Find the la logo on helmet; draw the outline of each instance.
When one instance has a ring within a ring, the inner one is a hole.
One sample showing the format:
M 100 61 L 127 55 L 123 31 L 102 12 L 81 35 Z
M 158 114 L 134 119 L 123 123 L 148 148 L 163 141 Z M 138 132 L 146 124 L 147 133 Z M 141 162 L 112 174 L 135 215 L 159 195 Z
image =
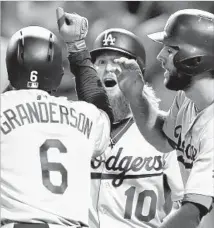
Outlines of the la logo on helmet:
M 113 38 L 112 34 L 111 33 L 109 34 L 105 33 L 105 35 L 103 41 L 103 46 L 115 45 L 116 38 Z

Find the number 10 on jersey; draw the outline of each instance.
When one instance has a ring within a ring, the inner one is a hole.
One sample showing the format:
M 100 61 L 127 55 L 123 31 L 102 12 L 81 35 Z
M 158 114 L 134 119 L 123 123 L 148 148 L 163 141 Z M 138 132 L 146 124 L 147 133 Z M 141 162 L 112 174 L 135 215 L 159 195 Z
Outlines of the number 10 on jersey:
M 127 196 L 126 201 L 125 208 L 124 219 L 131 219 L 133 213 L 138 220 L 142 222 L 148 222 L 154 218 L 155 217 L 157 201 L 157 197 L 154 191 L 152 190 L 145 190 L 139 193 L 137 197 L 137 203 L 135 208 L 133 208 L 134 198 L 136 190 L 136 187 L 132 186 L 125 191 L 125 195 Z M 148 206 L 148 213 L 145 215 L 143 215 L 143 210 L 146 206 L 146 209 Z M 150 199 L 150 203 L 146 204 L 145 201 L 146 198 Z

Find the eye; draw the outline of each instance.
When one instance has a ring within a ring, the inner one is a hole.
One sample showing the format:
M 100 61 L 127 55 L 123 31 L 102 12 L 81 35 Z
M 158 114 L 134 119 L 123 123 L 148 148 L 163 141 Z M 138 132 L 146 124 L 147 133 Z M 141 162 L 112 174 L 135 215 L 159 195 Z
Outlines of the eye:
M 106 60 L 102 59 L 98 60 L 98 63 L 96 64 L 101 65 L 105 65 L 106 64 Z

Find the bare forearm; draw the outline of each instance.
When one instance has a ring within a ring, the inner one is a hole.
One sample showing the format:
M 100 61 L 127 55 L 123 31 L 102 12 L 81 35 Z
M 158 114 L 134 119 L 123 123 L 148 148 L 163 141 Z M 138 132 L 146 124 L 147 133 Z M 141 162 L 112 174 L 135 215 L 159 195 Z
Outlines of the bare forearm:
M 167 139 L 164 134 L 162 130 L 163 125 L 166 114 L 166 113 L 160 111 L 155 103 L 147 93 L 147 89 L 145 85 L 144 87 L 144 92 L 139 93 L 135 93 L 134 97 L 128 100 L 130 100 L 130 106 L 134 116 L 134 118 L 139 129 L 141 133 L 149 143 L 150 143 L 158 150 L 165 153 L 171 151 L 172 149 L 168 144 Z
M 155 148 L 161 152 L 167 152 L 172 151 L 172 147 L 168 144 L 167 139 L 163 132 L 164 116 L 158 109 L 157 100 L 152 89 L 146 84 L 143 78 L 142 70 L 141 69 L 136 61 L 132 59 L 127 59 L 123 57 L 113 61 L 119 64 L 121 69 L 116 71 L 118 79 L 118 83 L 121 90 L 129 102 L 132 111 L 137 125 L 141 133 L 149 143 L 153 145 Z

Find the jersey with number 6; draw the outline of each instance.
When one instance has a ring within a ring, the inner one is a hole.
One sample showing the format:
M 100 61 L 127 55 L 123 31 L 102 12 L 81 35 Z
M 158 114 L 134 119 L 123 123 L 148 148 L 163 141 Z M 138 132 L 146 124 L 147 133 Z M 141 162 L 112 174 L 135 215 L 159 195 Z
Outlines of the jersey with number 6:
M 148 143 L 140 133 L 134 122 L 123 135 L 112 149 L 108 148 L 105 153 L 92 160 L 91 167 L 92 167 L 91 194 L 93 202 L 93 206 L 90 211 L 90 222 L 89 224 L 91 228 L 106 228 L 110 227 L 119 228 L 151 228 L 158 227 L 169 212 L 172 205 L 172 201 L 177 201 L 183 199 L 183 185 L 175 151 L 167 154 L 161 153 Z M 165 179 L 167 181 L 170 191 L 165 191 Z
M 18 91 L 11 91 L 1 94 L 1 198 L 2 202 L 1 209 L 1 220 L 3 224 L 14 222 L 25 222 L 29 223 L 40 222 L 51 223 L 65 225 L 78 225 L 79 221 L 88 224 L 88 210 L 90 198 L 90 160 L 93 155 L 98 155 L 104 151 L 109 143 L 109 137 L 110 127 L 109 120 L 106 114 L 98 109 L 94 105 L 83 102 L 71 102 L 64 98 L 60 98 L 54 97 L 43 91 L 39 90 L 22 90 Z

